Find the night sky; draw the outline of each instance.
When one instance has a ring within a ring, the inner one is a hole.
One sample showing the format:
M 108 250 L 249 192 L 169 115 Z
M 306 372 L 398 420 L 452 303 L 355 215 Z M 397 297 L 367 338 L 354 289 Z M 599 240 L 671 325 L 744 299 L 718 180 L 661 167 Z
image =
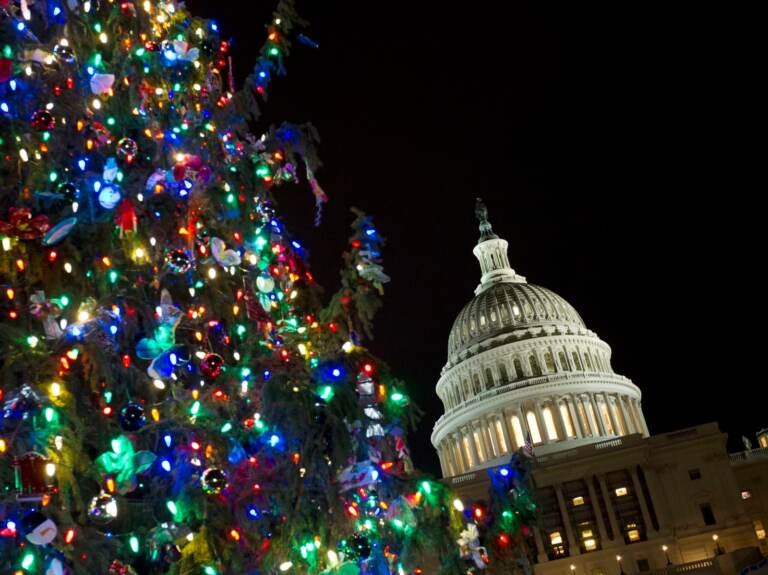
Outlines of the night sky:
M 766 320 L 762 281 L 763 212 L 740 197 L 758 191 L 751 180 L 759 157 L 749 141 L 757 135 L 758 75 L 750 71 L 748 35 L 726 34 L 730 23 L 716 15 L 640 12 L 636 6 L 613 6 L 610 13 L 580 6 L 564 10 L 515 2 L 503 8 L 474 3 L 430 9 L 419 2 L 312 1 L 298 4 L 311 25 L 305 33 L 321 45 L 317 51 L 297 43 L 287 63 L 288 76 L 274 82 L 262 121 L 312 122 L 322 134 L 320 182 L 330 197 L 320 229 L 313 228 L 313 198 L 308 188 L 278 191 L 279 206 L 289 226 L 310 250 L 314 274 L 329 293 L 336 289 L 341 250 L 345 249 L 351 205 L 373 214 L 388 243 L 383 256 L 391 281 L 370 348 L 409 383 L 411 396 L 426 413 L 411 441 L 416 466 L 438 474 L 440 466 L 428 438 L 442 408 L 433 390 L 446 357 L 447 339 L 454 318 L 473 293 L 481 275 L 472 251 L 478 235 L 473 208 L 476 195 L 485 198 L 495 232 L 509 241 L 512 266 L 530 282 L 550 288 L 574 305 L 589 327 L 612 347 L 614 370 L 632 379 L 644 392 L 644 412 L 652 434 L 716 420 L 729 435 L 729 448 L 742 450 L 740 438 L 768 425 L 762 341 L 753 334 Z M 249 72 L 273 3 L 265 0 L 246 4 L 197 0 L 186 3 L 196 14 L 215 18 L 235 41 L 235 68 L 239 79 Z

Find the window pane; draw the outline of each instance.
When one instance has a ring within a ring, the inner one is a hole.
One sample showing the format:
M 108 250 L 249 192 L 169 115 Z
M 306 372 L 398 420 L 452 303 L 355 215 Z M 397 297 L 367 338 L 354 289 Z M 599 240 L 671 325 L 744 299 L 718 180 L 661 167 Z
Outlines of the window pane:
M 535 445 L 542 442 L 542 437 L 539 430 L 537 421 L 535 415 L 532 411 L 527 411 L 526 418 L 530 432 L 532 441 Z

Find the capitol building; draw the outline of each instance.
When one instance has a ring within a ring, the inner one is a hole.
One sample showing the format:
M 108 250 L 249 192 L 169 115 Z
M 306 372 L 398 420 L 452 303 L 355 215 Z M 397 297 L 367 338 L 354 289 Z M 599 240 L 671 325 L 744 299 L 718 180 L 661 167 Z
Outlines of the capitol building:
M 539 513 L 534 540 L 536 575 L 621 575 L 654 571 L 689 573 L 699 575 L 739 573 L 742 568 L 756 565 L 767 551 L 765 530 L 768 525 L 768 431 L 758 435 L 758 446 L 733 455 L 726 452 L 726 436 L 714 422 L 661 435 L 651 435 L 643 415 L 642 390 L 629 379 L 612 371 L 610 346 L 590 329 L 574 307 L 554 291 L 529 283 L 510 266 L 506 241 L 494 233 L 484 204 L 478 200 L 477 211 L 481 235 L 473 251 L 480 264 L 481 276 L 473 298 L 459 312 L 448 338 L 448 356 L 435 390 L 445 409 L 430 437 L 438 453 L 444 480 L 469 501 L 486 500 L 491 476 L 516 450 L 533 446 L 533 477 Z

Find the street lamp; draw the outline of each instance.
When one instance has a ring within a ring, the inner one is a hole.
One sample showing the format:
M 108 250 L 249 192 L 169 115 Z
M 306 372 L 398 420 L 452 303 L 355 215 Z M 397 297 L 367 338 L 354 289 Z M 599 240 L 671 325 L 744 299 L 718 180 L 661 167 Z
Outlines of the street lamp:
M 620 569 L 620 575 L 626 575 L 626 574 L 623 569 L 622 559 L 621 555 L 616 555 L 616 559 L 618 563 L 618 565 Z
M 570 564 L 570 569 L 571 575 L 575 575 L 576 567 L 574 564 Z
M 725 552 L 719 544 L 719 536 L 716 534 L 712 534 L 712 538 L 716 545 L 715 551 L 716 555 L 721 555 Z
M 667 545 L 662 545 L 662 549 L 665 554 L 665 555 L 667 562 L 667 566 L 673 565 L 672 564 L 668 553 L 668 549 L 669 549 Z

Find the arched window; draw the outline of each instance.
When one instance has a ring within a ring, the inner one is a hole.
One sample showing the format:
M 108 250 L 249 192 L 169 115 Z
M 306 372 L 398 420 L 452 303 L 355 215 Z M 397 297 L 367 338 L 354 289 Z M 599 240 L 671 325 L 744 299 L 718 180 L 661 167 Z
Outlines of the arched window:
M 566 371 L 570 371 L 570 366 L 568 362 L 567 357 L 563 351 L 560 351 L 558 355 L 560 360 L 561 368 Z
M 472 374 L 473 387 L 474 393 L 477 394 L 481 393 L 482 390 L 479 377 L 477 373 Z
M 491 369 L 486 367 L 485 372 L 485 377 L 486 389 L 490 389 L 494 387 L 495 384 Z
M 546 368 L 548 372 L 553 373 L 557 370 L 556 369 L 553 357 L 550 351 L 546 351 L 544 354 L 544 359 Z
M 538 360 L 536 356 L 532 354 L 529 357 L 529 362 L 531 370 L 533 376 L 541 376 L 542 374 L 541 368 L 539 364 Z
M 513 362 L 513 365 L 515 373 L 515 379 L 519 379 L 524 377 L 524 373 L 522 367 L 521 362 L 519 358 L 515 358 Z
M 592 366 L 589 354 L 585 352 L 584 355 L 584 360 L 588 370 L 592 370 Z
M 541 434 L 539 430 L 538 423 L 535 414 L 531 411 L 527 411 L 526 418 L 531 436 L 531 439 L 534 444 L 538 444 L 542 443 L 542 438 Z
M 567 405 L 563 403 L 559 407 L 561 417 L 565 428 L 564 432 L 567 437 L 574 437 L 575 435 L 574 427 L 569 409 Z
M 546 430 L 548 439 L 551 441 L 558 441 L 558 435 L 552 412 L 552 411 L 549 407 L 545 407 L 542 411 L 544 421 L 544 425 Z
M 507 373 L 506 365 L 502 363 L 501 363 L 499 364 L 498 365 L 498 369 L 500 374 L 501 384 L 505 384 L 509 382 L 508 371 Z
M 573 350 L 572 355 L 574 364 L 577 370 L 582 371 L 582 367 L 580 359 L 578 352 L 574 351 Z
M 520 419 L 515 414 L 511 418 L 511 423 L 512 429 L 514 436 L 514 440 L 517 448 L 521 448 L 525 442 L 524 435 Z

